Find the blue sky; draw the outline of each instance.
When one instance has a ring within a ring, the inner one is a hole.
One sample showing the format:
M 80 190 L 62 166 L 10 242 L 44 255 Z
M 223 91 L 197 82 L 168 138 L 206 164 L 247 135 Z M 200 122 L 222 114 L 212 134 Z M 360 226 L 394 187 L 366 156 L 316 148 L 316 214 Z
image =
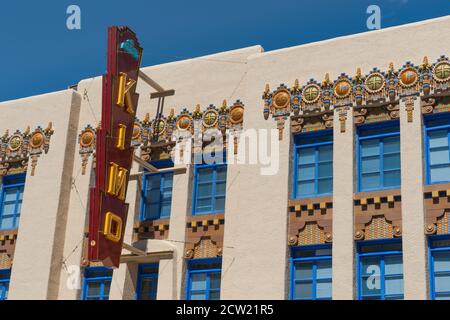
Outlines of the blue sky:
M 450 14 L 450 0 L 424 0 L 312 0 L 228 0 L 224 1 L 214 0 L 71 0 L 36 0 L 1 1 L 0 7 L 0 65 L 3 75 L 0 79 L 0 101 L 29 96 L 64 89 L 82 79 L 104 74 L 106 66 L 106 30 L 109 25 L 127 25 L 136 31 L 144 48 L 143 66 L 156 64 L 259 44 L 263 46 L 266 51 L 366 31 L 367 7 L 373 3 L 381 7 L 381 28 L 418 21 Z M 81 7 L 82 29 L 71 31 L 66 28 L 66 9 L 71 3 Z

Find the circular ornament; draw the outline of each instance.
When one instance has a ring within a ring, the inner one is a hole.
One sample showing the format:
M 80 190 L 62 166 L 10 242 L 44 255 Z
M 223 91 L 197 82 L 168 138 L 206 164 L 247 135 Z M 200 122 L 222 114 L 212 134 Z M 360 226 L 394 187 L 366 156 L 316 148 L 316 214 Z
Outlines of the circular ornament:
M 418 75 L 416 71 L 412 68 L 407 68 L 400 72 L 399 79 L 399 81 L 401 86 L 406 88 L 414 86 L 417 83 L 418 79 Z
M 240 106 L 235 106 L 237 107 L 233 107 L 230 112 L 230 122 L 233 124 L 239 124 L 243 122 L 244 110 L 244 108 Z
M 139 140 L 140 136 L 142 132 L 142 128 L 140 124 L 138 123 L 134 123 L 132 135 L 132 140 L 135 141 Z
M 92 144 L 94 140 L 94 134 L 91 130 L 87 130 L 83 132 L 80 139 L 80 143 L 81 147 L 90 147 Z
M 319 86 L 315 84 L 312 84 L 308 85 L 304 88 L 302 96 L 304 102 L 310 104 L 317 102 L 319 99 L 321 94 L 321 90 Z
M 166 128 L 166 121 L 163 119 L 159 119 L 161 120 L 155 120 L 153 124 L 153 133 L 159 134 L 163 134 L 165 132 Z
M 368 76 L 365 82 L 365 88 L 367 92 L 372 93 L 377 93 L 381 91 L 385 86 L 385 78 L 379 73 L 372 73 L 372 74 Z
M 217 124 L 218 120 L 218 112 L 214 110 L 210 110 L 206 112 L 203 117 L 203 123 L 205 127 L 212 127 Z
M 184 131 L 190 128 L 192 121 L 190 117 L 186 115 L 184 115 L 180 117 L 177 122 L 177 128 L 180 130 Z
M 433 76 L 436 81 L 441 82 L 449 81 L 450 79 L 450 63 L 446 61 L 442 61 L 442 62 L 437 63 L 433 70 Z
M 23 139 L 21 135 L 16 134 L 11 137 L 9 141 L 9 147 L 10 151 L 15 151 L 19 150 L 22 145 L 23 141 Z
M 287 107 L 289 105 L 291 98 L 290 93 L 285 90 L 280 90 L 282 91 L 278 91 L 273 98 L 273 106 L 278 109 L 282 109 Z
M 349 96 L 351 92 L 351 84 L 349 81 L 345 80 L 339 80 L 334 87 L 334 95 L 338 98 L 345 98 Z

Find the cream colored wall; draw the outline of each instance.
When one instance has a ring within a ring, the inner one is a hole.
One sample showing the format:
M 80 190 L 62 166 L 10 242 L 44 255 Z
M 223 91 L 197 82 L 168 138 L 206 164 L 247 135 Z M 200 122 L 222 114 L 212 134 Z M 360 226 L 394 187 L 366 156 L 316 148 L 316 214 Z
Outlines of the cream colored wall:
M 341 122 L 339 109 L 334 109 L 334 131 L 333 135 L 334 139 L 333 150 L 333 239 L 332 262 L 332 296 L 334 300 L 352 300 L 355 296 L 355 287 L 354 283 L 355 273 L 355 259 L 354 255 L 355 249 L 354 236 L 354 230 L 353 195 L 355 191 L 354 178 L 355 169 L 354 124 L 353 111 L 350 107 L 345 113 L 345 132 L 341 132 Z
M 424 300 L 428 298 L 427 265 L 427 250 L 425 232 L 425 221 L 424 217 L 425 213 L 423 190 L 424 181 L 423 176 L 423 134 L 422 115 L 420 103 L 420 98 L 414 100 L 414 109 L 412 112 L 412 122 L 408 122 L 408 117 L 404 100 L 400 102 L 400 125 L 401 159 L 401 172 L 402 222 L 403 261 L 404 277 L 404 295 L 405 299 Z
M 69 290 L 66 285 L 67 277 L 62 268 L 57 270 L 63 256 L 67 265 L 79 265 L 81 258 L 81 241 L 84 232 L 92 158 L 88 165 L 88 174 L 81 176 L 81 162 L 78 146 L 72 149 L 77 134 L 88 124 L 96 126 L 101 114 L 101 76 L 79 82 L 77 94 L 67 91 L 9 102 L 0 104 L 8 116 L 0 119 L 0 128 L 23 129 L 29 124 L 33 127 L 53 121 L 55 129 L 48 154 L 40 157 L 35 177 L 27 177 L 22 217 L 11 282 L 10 299 L 44 298 L 75 299 L 79 294 L 79 290 Z M 244 128 L 275 129 L 277 123 L 271 118 L 267 121 L 263 119 L 261 94 L 267 82 L 273 90 L 281 83 L 292 85 L 297 77 L 302 86 L 311 78 L 321 81 L 327 72 L 333 81 L 342 71 L 353 76 L 358 66 L 364 74 L 376 66 L 385 71 L 391 60 L 397 69 L 409 59 L 418 66 L 426 54 L 431 63 L 442 54 L 449 54 L 444 35 L 450 31 L 450 16 L 419 23 L 333 39 L 305 45 L 263 53 L 260 45 L 199 58 L 144 68 L 145 72 L 165 88 L 176 90 L 176 96 L 166 98 L 165 115 L 173 107 L 177 112 L 186 107 L 191 111 L 198 102 L 204 110 L 211 102 L 218 107 L 225 98 L 230 104 L 239 98 L 245 103 Z M 223 251 L 222 298 L 245 299 L 285 299 L 287 295 L 287 203 L 289 196 L 289 173 L 291 137 L 287 119 L 280 147 L 280 167 L 277 176 L 260 176 L 261 165 L 230 165 L 228 170 L 224 253 Z M 184 227 L 190 204 L 187 190 L 191 183 L 188 171 L 174 180 L 174 200 L 169 238 L 175 246 L 177 258 L 172 263 L 165 261 L 160 265 L 175 268 L 176 275 L 160 270 L 159 298 L 183 298 L 183 253 Z M 337 266 L 335 261 L 334 266 L 342 271 L 342 283 L 333 287 L 334 298 L 350 298 L 354 294 L 344 291 L 354 286 L 349 263 Z M 137 90 L 141 95 L 137 115 L 142 119 L 145 113 L 155 116 L 157 101 L 150 101 L 149 95 L 153 90 L 140 81 Z M 339 212 L 346 217 L 345 221 L 335 221 L 334 239 L 348 244 L 350 235 L 339 237 L 338 232 L 351 232 L 347 200 L 333 213 L 336 220 Z M 407 258 L 405 270 L 411 265 L 416 244 L 404 240 L 404 251 L 411 253 Z M 138 207 L 134 199 L 135 192 L 131 187 L 127 198 L 131 205 L 129 215 L 137 215 Z M 420 217 L 409 222 L 404 232 L 408 237 L 408 230 L 423 230 Z M 348 247 L 333 245 L 333 257 L 350 256 Z M 402 191 L 402 203 L 415 203 L 415 193 Z M 125 287 L 127 271 L 119 271 L 115 278 Z M 419 288 L 411 278 L 405 275 L 405 288 Z M 75 115 L 80 97 L 79 120 Z M 72 164 L 66 159 L 75 151 Z M 69 195 L 70 175 L 74 183 Z M 174 290 L 165 290 L 169 282 Z M 345 195 L 351 193 L 349 183 Z M 349 177 L 348 168 L 342 176 Z M 64 239 L 59 238 L 62 232 L 66 234 Z M 68 226 L 64 231 L 65 218 Z M 64 196 L 57 200 L 62 191 Z
M 13 300 L 22 299 L 57 299 L 57 290 L 60 273 L 62 269 L 64 237 L 66 230 L 66 221 L 69 208 L 68 197 L 71 190 L 71 179 L 75 146 L 75 141 L 79 111 L 79 95 L 71 90 L 54 93 L 2 103 L 0 107 L 6 116 L 0 118 L 0 128 L 7 129 L 14 131 L 19 128 L 23 130 L 29 125 L 34 129 L 39 125 L 45 128 L 49 121 L 53 122 L 54 133 L 50 142 L 50 148 L 48 154 L 42 154 L 38 161 L 34 177 L 30 176 L 31 170 L 28 170 L 20 220 L 20 230 L 16 245 L 9 294 L 9 299 Z

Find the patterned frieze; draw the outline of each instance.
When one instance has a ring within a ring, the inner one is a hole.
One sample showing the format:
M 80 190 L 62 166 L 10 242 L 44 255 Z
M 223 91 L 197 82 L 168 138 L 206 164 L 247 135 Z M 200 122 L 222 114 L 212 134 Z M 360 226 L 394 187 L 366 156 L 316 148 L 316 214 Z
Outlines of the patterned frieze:
M 424 191 L 425 217 L 425 234 L 448 234 L 449 232 L 450 199 L 450 184 L 439 184 L 435 185 L 431 185 L 425 186 Z
M 343 118 L 347 108 L 351 107 L 355 109 L 356 124 L 394 119 L 399 117 L 399 100 L 405 100 L 405 107 L 408 113 L 412 114 L 413 99 L 420 95 L 422 102 L 434 97 L 450 96 L 450 60 L 442 55 L 434 64 L 430 64 L 426 56 L 418 67 L 407 61 L 399 70 L 395 69 L 393 63 L 390 63 L 388 69 L 384 72 L 377 68 L 372 69 L 368 74 L 363 75 L 359 67 L 353 77 L 341 73 L 335 81 L 330 80 L 329 74 L 325 74 L 325 79 L 320 83 L 311 78 L 304 86 L 300 86 L 297 79 L 291 88 L 283 84 L 272 92 L 267 84 L 263 94 L 264 106 L 263 113 L 266 120 L 271 115 L 276 120 L 281 139 L 286 120 L 290 117 L 292 133 L 296 133 L 329 128 L 333 126 L 333 108 L 340 108 Z M 340 131 L 346 131 L 343 126 Z
M 52 128 L 52 124 L 51 121 L 45 129 L 39 126 L 32 133 L 28 125 L 27 129 L 23 132 L 17 129 L 14 133 L 10 134 L 9 130 L 6 130 L 3 136 L 0 136 L 0 176 L 25 172 L 27 171 L 29 161 L 31 158 L 31 176 L 34 176 L 38 160 L 42 153 L 48 154 L 51 137 L 55 131 Z
M 207 146 L 202 138 L 212 130 L 217 130 L 222 134 L 223 138 L 224 147 L 227 147 L 227 134 L 230 133 L 234 140 L 234 152 L 237 153 L 237 148 L 239 135 L 243 128 L 244 112 L 244 104 L 238 100 L 231 106 L 224 100 L 220 108 L 211 105 L 202 111 L 200 105 L 197 105 L 191 113 L 186 107 L 177 116 L 173 108 L 168 116 L 160 115 L 151 120 L 150 114 L 146 114 L 143 120 L 136 119 L 133 128 L 132 145 L 136 150 L 140 148 L 140 155 L 142 159 L 146 161 L 164 159 L 170 158 L 177 143 L 192 139 L 193 143 L 192 152 L 201 152 Z M 95 158 L 95 150 L 96 142 L 95 133 L 96 131 L 90 124 L 79 133 L 79 153 L 82 159 L 82 174 L 85 174 L 88 160 L 92 155 Z

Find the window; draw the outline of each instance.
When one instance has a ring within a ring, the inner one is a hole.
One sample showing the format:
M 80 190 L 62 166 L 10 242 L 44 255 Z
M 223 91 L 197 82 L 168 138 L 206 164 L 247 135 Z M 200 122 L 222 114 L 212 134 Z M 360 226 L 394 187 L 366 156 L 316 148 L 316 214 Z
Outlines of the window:
M 294 168 L 294 179 L 293 193 L 294 198 L 301 198 L 328 195 L 332 194 L 333 186 L 333 137 L 331 133 L 327 132 L 324 134 L 301 134 L 296 136 L 295 141 Z
M 109 296 L 110 288 L 112 280 L 113 270 L 108 268 L 102 267 L 91 267 L 85 269 L 84 275 L 83 294 L 82 296 L 83 300 L 108 300 Z
M 429 239 L 429 249 L 430 283 L 430 289 L 431 299 L 436 300 L 450 300 L 450 240 L 449 236 L 431 236 Z
M 442 183 L 450 182 L 450 114 L 446 115 L 432 116 L 425 118 L 425 140 L 426 172 L 426 180 L 427 184 Z
M 187 300 L 220 300 L 221 272 L 221 266 L 222 262 L 220 258 L 215 259 L 205 259 L 191 260 L 189 263 L 189 267 L 187 283 L 188 283 L 187 290 Z
M 291 285 L 290 296 L 291 300 L 330 300 L 332 297 L 332 251 L 330 245 L 322 245 L 318 246 L 309 246 L 297 247 L 292 249 L 291 268 Z
M 227 165 L 223 163 L 217 163 L 215 164 L 208 164 L 196 165 L 194 175 L 194 187 L 193 214 L 223 213 L 225 209 L 226 187 Z
M 157 294 L 158 267 L 158 264 L 147 264 L 143 265 L 139 265 L 138 276 L 138 282 L 136 292 L 136 300 L 156 300 Z
M 0 270 L 0 301 L 3 300 L 7 300 L 8 296 L 9 287 L 11 271 L 10 269 L 6 269 L 4 270 Z
M 382 189 L 390 189 L 399 188 L 401 184 L 400 145 L 399 121 L 389 121 L 388 123 L 380 124 L 372 124 L 360 127 L 358 131 L 358 189 L 360 192 L 365 191 L 370 191 Z
M 358 243 L 358 300 L 399 300 L 403 299 L 403 273 L 402 248 L 401 241 L 365 241 Z
M 19 225 L 20 215 L 22 203 L 24 189 L 25 179 L 25 174 L 16 175 L 6 176 L 2 178 L 2 182 L 0 186 L 0 230 L 8 230 L 17 229 Z

